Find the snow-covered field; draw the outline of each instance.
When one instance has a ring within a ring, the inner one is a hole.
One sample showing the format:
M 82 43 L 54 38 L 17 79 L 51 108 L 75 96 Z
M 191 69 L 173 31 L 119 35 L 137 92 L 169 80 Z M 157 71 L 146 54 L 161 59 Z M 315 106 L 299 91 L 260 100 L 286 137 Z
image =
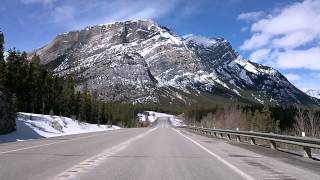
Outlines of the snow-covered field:
M 120 129 L 116 126 L 103 125 L 91 124 L 77 121 L 70 118 L 59 116 L 54 116 L 38 114 L 24 113 L 18 113 L 16 121 L 17 125 L 17 129 L 16 131 L 6 135 L 0 135 L 0 143 L 3 142 L 21 141 L 25 140 L 43 138 L 60 136 L 67 135 L 94 132 L 111 130 Z
M 151 111 L 144 111 L 146 112 L 144 113 L 148 115 L 140 114 L 138 114 L 139 120 L 143 122 L 147 120 L 151 123 L 152 123 L 158 119 L 156 118 L 165 117 L 169 118 L 170 121 L 173 126 L 181 126 L 185 125 L 182 120 L 178 119 L 176 116 L 164 113 L 162 113 Z

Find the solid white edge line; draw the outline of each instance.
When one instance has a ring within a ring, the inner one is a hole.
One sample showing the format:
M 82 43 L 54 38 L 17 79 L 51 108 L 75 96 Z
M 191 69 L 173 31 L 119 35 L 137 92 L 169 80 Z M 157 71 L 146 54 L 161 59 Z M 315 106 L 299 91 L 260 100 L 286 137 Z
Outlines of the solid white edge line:
M 84 139 L 92 137 L 101 136 L 107 134 L 113 134 L 117 132 L 118 132 L 120 131 L 112 132 L 108 131 L 102 134 L 93 135 L 89 136 L 82 137 L 68 140 L 61 141 L 50 143 L 44 144 L 33 146 L 31 146 L 23 148 L 17 149 L 6 151 L 0 152 L 0 154 L 4 154 L 8 153 L 15 152 L 23 150 L 31 149 L 41 147 L 48 146 L 50 145 L 62 143 L 66 142 L 70 142 L 82 139 Z M 62 137 L 64 136 L 59 136 Z
M 227 166 L 237 173 L 245 179 L 248 180 L 256 180 L 249 175 L 242 171 L 238 168 L 227 161 L 225 160 L 221 157 L 217 155 L 205 147 L 194 140 L 184 135 L 179 131 L 175 129 L 172 130 L 174 130 L 179 134 L 193 143 L 208 153 Z

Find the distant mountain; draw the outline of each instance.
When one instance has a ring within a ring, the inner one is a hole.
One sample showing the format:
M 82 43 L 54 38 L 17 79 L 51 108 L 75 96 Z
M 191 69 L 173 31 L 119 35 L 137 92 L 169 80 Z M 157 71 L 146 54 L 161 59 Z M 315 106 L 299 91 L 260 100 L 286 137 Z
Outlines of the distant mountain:
M 200 36 L 190 35 L 179 37 L 171 30 L 152 21 L 139 20 L 135 21 L 117 22 L 109 24 L 88 27 L 82 30 L 70 32 L 59 35 L 50 43 L 39 49 L 33 51 L 30 55 L 39 54 L 43 64 L 60 76 L 73 75 L 77 81 L 77 89 L 82 90 L 86 89 L 99 99 L 107 101 L 120 101 L 136 103 L 188 104 L 196 102 L 213 102 L 222 101 L 261 104 L 265 103 L 272 104 L 282 104 L 319 105 L 319 101 L 310 97 L 291 84 L 284 76 L 274 69 L 246 60 L 233 49 L 228 41 L 222 38 L 208 38 Z
M 320 99 L 320 90 L 318 89 L 310 89 L 306 91 L 305 92 L 305 93 L 312 97 L 314 97 L 318 99 Z

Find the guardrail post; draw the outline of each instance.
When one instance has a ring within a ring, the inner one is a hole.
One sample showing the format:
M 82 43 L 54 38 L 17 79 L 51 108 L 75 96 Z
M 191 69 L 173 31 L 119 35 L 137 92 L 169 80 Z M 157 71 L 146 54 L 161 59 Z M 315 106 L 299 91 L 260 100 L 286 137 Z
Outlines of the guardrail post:
M 270 141 L 270 148 L 273 149 L 277 149 L 276 142 L 274 141 Z
M 241 138 L 238 134 L 236 137 L 237 142 L 241 142 Z
M 252 136 L 250 139 L 250 144 L 255 145 L 256 143 L 255 144 L 255 140 Z
M 214 131 L 214 136 L 217 137 L 217 133 L 215 132 Z
M 312 158 L 311 149 L 312 148 L 308 147 L 304 146 L 303 148 L 304 152 L 303 157 L 308 158 Z
M 230 134 L 227 134 L 228 139 L 231 140 L 231 138 Z

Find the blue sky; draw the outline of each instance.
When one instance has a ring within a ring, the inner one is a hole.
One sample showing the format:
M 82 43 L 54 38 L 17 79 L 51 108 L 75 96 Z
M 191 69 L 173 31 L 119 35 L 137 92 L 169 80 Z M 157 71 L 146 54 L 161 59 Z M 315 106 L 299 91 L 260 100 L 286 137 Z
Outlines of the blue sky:
M 293 84 L 302 89 L 320 89 L 320 67 L 320 0 L 200 0 L 134 0 L 15 0 L 2 0 L 0 8 L 0 28 L 5 34 L 7 49 L 13 47 L 27 51 L 40 47 L 51 41 L 56 35 L 67 31 L 81 29 L 85 26 L 133 19 L 152 19 L 162 25 L 169 27 L 179 35 L 194 34 L 210 37 L 223 37 L 228 40 L 237 51 L 246 58 L 276 68 L 285 75 Z

